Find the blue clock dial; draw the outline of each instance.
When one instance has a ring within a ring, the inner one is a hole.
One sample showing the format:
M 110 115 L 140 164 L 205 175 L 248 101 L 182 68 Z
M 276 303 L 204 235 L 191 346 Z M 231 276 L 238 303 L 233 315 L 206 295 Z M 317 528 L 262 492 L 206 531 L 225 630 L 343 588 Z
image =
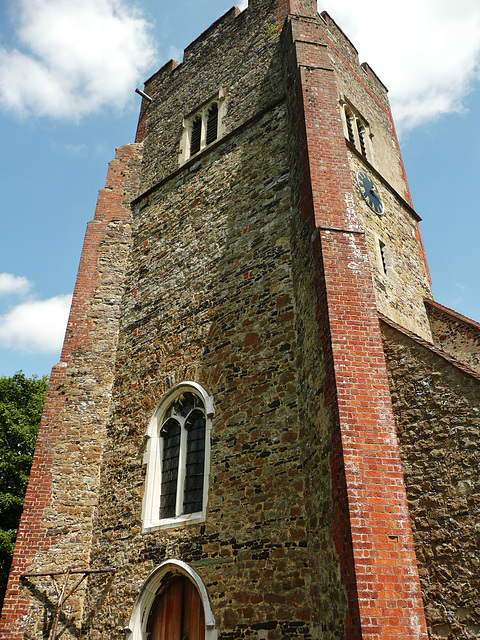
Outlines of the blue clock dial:
M 370 178 L 365 172 L 358 170 L 356 175 L 357 183 L 363 198 L 367 204 L 373 211 L 379 215 L 382 215 L 384 211 L 384 206 L 378 191 Z

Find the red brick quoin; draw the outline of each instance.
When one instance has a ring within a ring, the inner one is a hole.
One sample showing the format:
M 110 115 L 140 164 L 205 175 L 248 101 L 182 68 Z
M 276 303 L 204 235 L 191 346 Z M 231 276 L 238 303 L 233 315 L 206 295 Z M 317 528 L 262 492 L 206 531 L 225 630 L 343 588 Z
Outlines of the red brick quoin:
M 30 570 L 37 554 L 46 551 L 62 533 L 48 535 L 42 521 L 44 513 L 52 501 L 52 469 L 55 449 L 64 436 L 62 414 L 65 404 L 64 387 L 67 369 L 73 363 L 78 352 L 91 349 L 90 326 L 87 314 L 98 283 L 98 268 L 99 248 L 106 235 L 108 224 L 115 220 L 129 221 L 131 214 L 124 188 L 126 165 L 139 150 L 139 145 L 131 144 L 119 148 L 108 170 L 105 189 L 100 191 L 94 218 L 88 225 L 86 233 L 60 362 L 52 369 L 28 486 L 3 608 L 0 620 L 0 640 L 23 640 L 24 634 L 20 627 L 21 619 L 28 614 L 29 601 L 21 595 L 23 588 L 20 576 Z
M 303 179 L 301 190 L 302 216 L 310 220 L 316 236 L 313 246 L 316 269 L 314 277 L 317 294 L 317 320 L 329 371 L 325 393 L 334 421 L 333 447 L 331 459 L 332 488 L 334 507 L 334 538 L 341 565 L 342 581 L 349 597 L 345 637 L 349 639 L 389 640 L 427 639 L 427 632 L 419 580 L 383 349 L 364 237 L 358 226 L 348 161 L 337 104 L 337 90 L 327 48 L 323 42 L 319 24 L 308 18 L 293 16 L 286 34 L 292 85 L 297 90 L 298 121 Z

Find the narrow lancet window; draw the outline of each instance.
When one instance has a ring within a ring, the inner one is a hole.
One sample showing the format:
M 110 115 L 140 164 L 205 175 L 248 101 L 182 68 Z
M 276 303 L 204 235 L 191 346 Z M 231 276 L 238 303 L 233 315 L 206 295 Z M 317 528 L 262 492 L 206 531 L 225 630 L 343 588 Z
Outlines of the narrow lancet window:
M 379 256 L 380 270 L 383 275 L 387 275 L 387 270 L 386 249 L 385 245 L 380 239 L 379 241 L 378 248 L 379 252 Z
M 197 117 L 192 121 L 191 130 L 190 151 L 190 155 L 193 155 L 200 151 L 201 145 L 201 139 L 202 121 L 201 117 Z
M 218 105 L 215 101 L 209 108 L 207 114 L 206 142 L 207 146 L 213 142 L 217 139 L 218 129 Z

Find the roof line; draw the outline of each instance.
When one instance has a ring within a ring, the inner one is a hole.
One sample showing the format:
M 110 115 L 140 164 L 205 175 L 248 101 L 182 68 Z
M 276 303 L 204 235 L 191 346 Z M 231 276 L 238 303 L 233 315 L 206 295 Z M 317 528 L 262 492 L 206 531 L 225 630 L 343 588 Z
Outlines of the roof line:
M 450 364 L 464 373 L 474 378 L 480 382 L 480 374 L 452 356 L 434 345 L 388 318 L 379 312 L 378 315 L 380 321 L 409 338 L 421 346 L 427 349 L 448 362 Z
M 431 299 L 425 297 L 424 303 L 444 313 L 444 314 L 452 316 L 453 318 L 471 326 L 476 329 L 480 331 L 480 323 L 477 322 Z

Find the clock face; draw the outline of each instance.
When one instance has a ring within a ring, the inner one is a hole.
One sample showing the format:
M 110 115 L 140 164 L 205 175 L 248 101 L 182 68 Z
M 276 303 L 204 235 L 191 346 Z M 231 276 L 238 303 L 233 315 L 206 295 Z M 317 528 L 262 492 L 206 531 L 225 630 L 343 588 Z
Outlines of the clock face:
M 356 176 L 357 181 L 362 195 L 367 204 L 373 211 L 379 215 L 382 215 L 384 211 L 384 206 L 377 189 L 374 185 L 372 181 L 365 172 L 358 170 Z

